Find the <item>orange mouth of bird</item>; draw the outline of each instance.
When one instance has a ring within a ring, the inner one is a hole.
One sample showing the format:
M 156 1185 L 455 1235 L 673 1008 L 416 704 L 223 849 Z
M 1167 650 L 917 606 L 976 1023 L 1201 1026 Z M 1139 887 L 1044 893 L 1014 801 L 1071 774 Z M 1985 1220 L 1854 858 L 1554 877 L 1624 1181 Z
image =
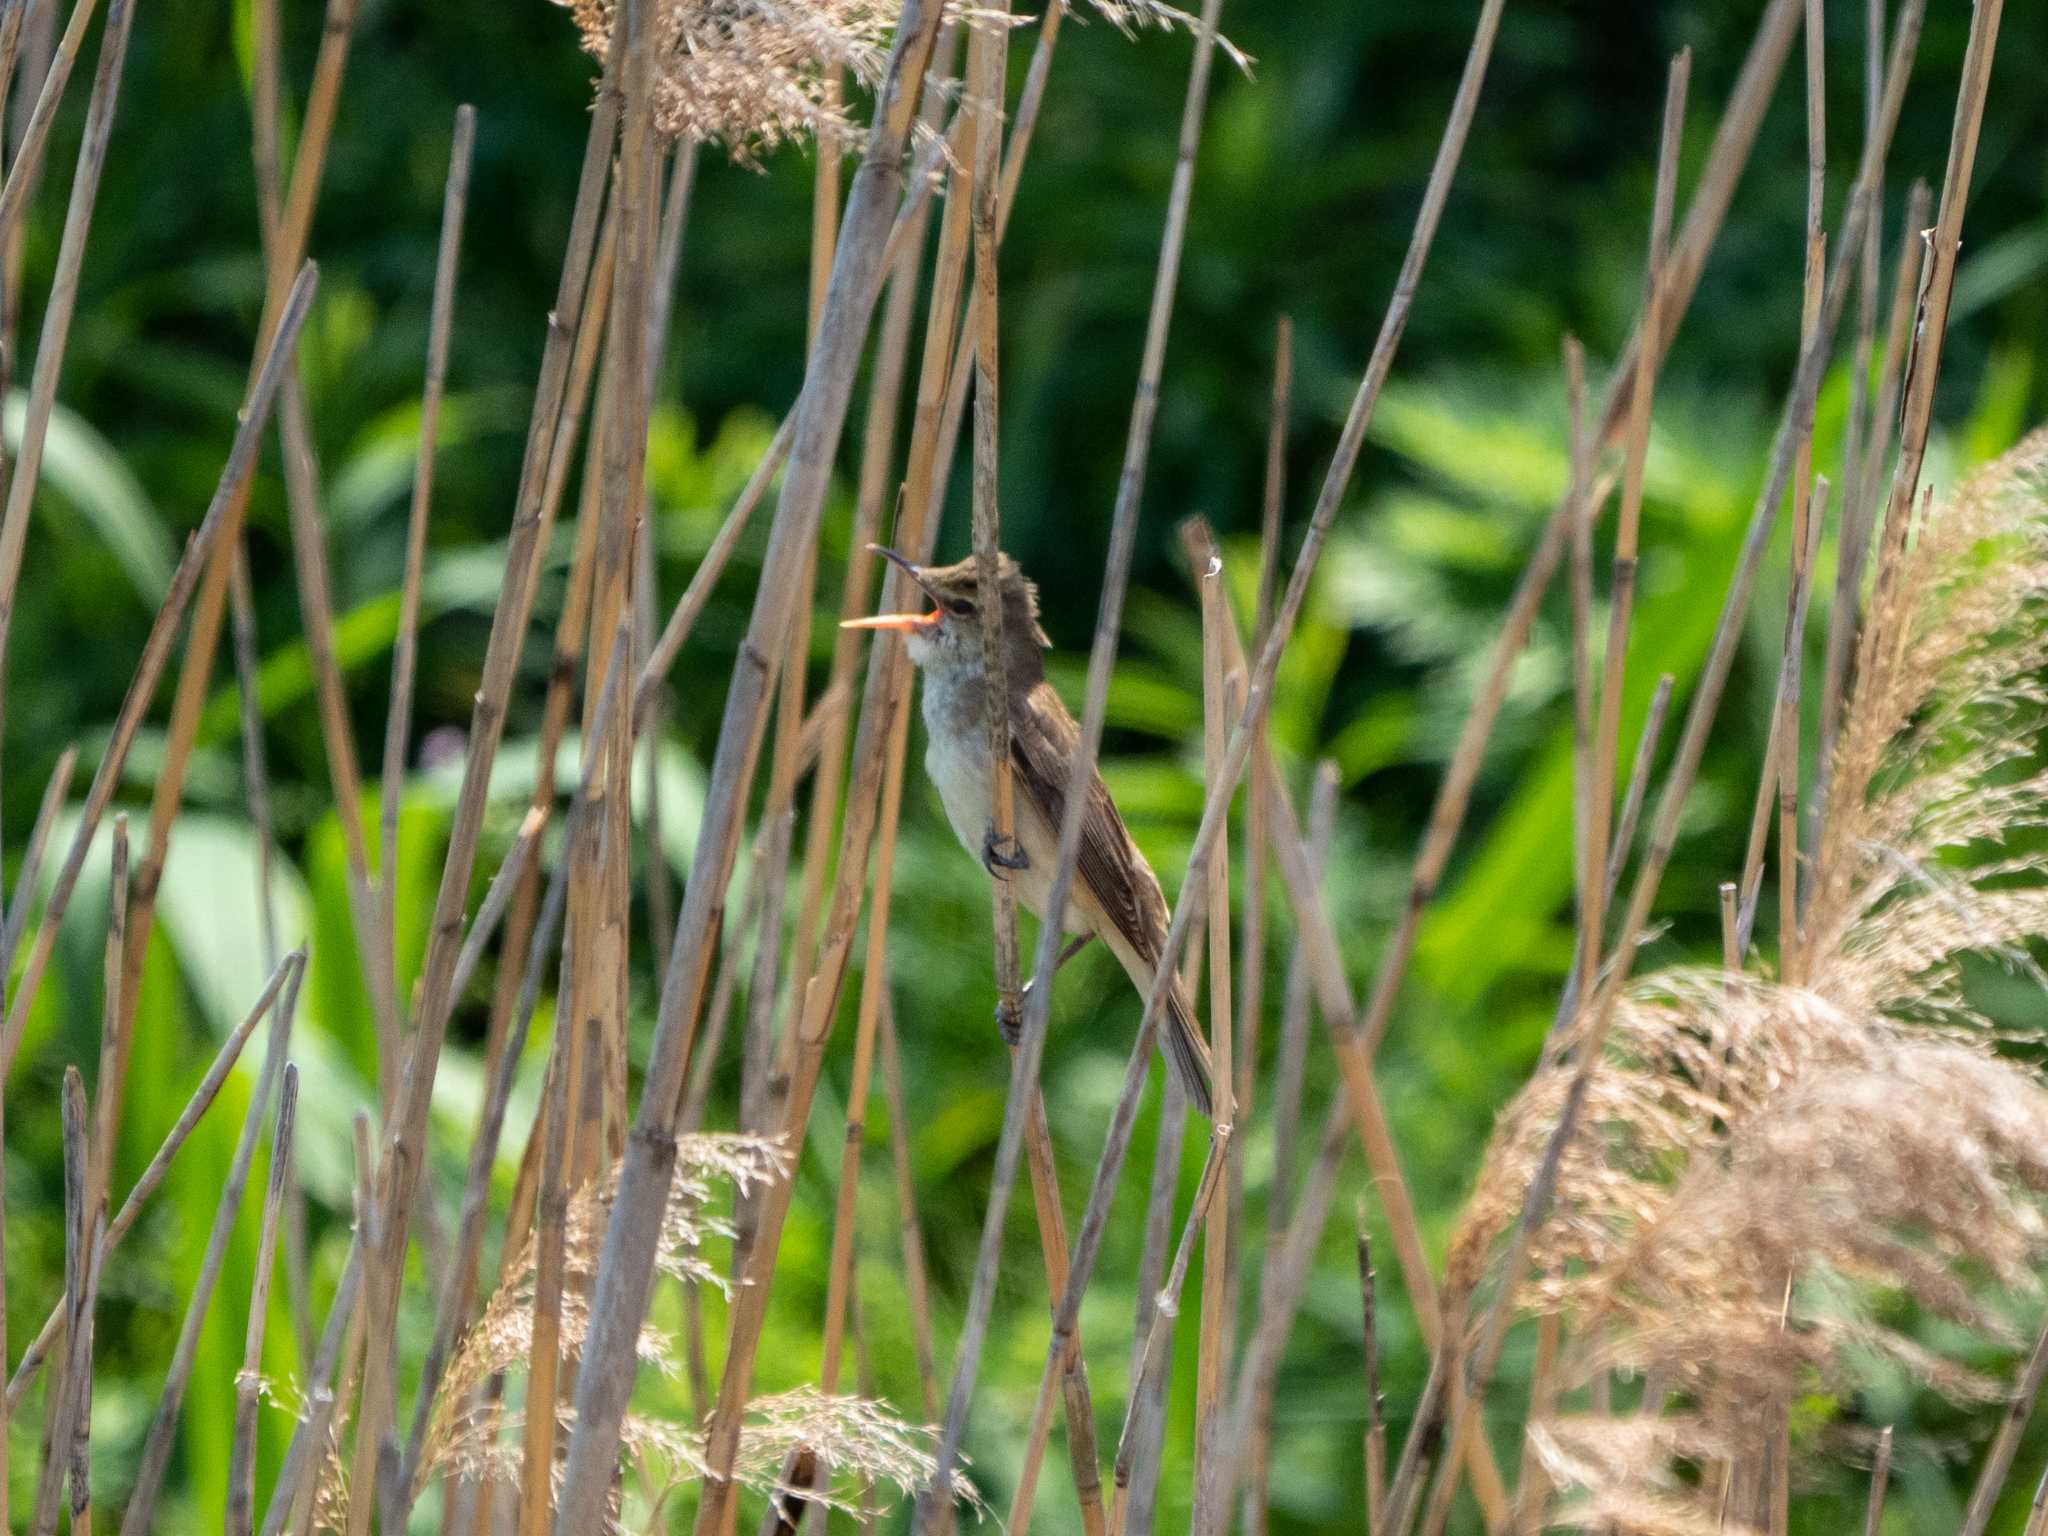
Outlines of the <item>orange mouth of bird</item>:
M 936 627 L 943 614 L 936 609 L 927 614 L 905 613 L 888 613 L 842 621 L 840 628 L 893 631 L 907 634 L 924 631 Z

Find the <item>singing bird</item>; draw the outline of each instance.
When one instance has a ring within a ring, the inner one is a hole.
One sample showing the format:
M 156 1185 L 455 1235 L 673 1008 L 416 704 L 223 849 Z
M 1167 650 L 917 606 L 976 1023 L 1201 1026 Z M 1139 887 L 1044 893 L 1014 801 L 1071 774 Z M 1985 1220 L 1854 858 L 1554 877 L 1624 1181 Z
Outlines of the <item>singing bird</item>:
M 925 763 L 955 833 L 994 878 L 1009 878 L 1024 905 L 1042 919 L 1055 867 L 1071 757 L 1080 732 L 1045 674 L 1043 652 L 1051 645 L 1039 624 L 1037 590 L 1008 555 L 1000 556 L 998 574 L 1006 688 L 1009 704 L 1015 835 L 1013 851 L 994 844 L 980 574 L 976 558 L 941 567 L 920 567 L 891 549 L 870 547 L 899 566 L 935 605 L 928 614 L 895 613 L 848 621 L 848 626 L 901 632 L 911 659 L 924 674 L 922 708 L 928 739 Z M 1149 995 L 1168 935 L 1169 913 L 1158 880 L 1135 845 L 1099 773 L 1091 773 L 1076 873 L 1064 918 L 1065 932 L 1079 936 L 1062 960 L 1094 936 L 1103 939 L 1143 997 Z M 1165 999 L 1161 1045 L 1191 1104 L 1206 1116 L 1212 1114 L 1210 1057 L 1185 986 L 1177 975 Z

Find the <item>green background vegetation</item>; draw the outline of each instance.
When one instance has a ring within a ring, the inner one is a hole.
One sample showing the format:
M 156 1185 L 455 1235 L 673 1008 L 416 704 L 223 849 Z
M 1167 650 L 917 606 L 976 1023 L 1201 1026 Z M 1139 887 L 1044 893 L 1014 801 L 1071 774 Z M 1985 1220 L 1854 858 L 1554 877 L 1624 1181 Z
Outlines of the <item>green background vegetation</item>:
M 1682 43 L 1696 50 L 1682 196 L 1748 40 L 1756 5 L 1518 2 L 1512 6 L 1399 363 L 1283 673 L 1273 730 L 1299 790 L 1317 756 L 1343 772 L 1330 895 L 1354 979 L 1369 974 L 1500 608 L 1564 476 L 1559 338 L 1579 334 L 1602 372 L 1638 303 L 1663 60 Z M 340 641 L 367 760 L 381 736 L 442 176 L 458 102 L 480 114 L 427 576 L 426 630 L 403 866 L 397 871 L 403 989 L 411 981 L 493 600 L 532 380 L 556 276 L 593 74 L 564 13 L 541 0 L 366 1 L 312 244 L 322 290 L 301 349 L 321 461 Z M 1255 531 L 1274 316 L 1297 323 L 1296 406 L 1289 448 L 1289 551 L 1379 321 L 1477 8 L 1356 2 L 1225 7 L 1252 78 L 1218 77 L 1197 182 L 1104 771 L 1169 890 L 1200 809 L 1198 623 L 1172 525 L 1200 512 L 1226 531 L 1241 593 L 1256 567 Z M 65 744 L 95 760 L 180 541 L 205 507 L 232 428 L 261 296 L 249 157 L 246 5 L 152 0 L 141 8 L 13 631 L 0 812 L 10 876 L 51 764 Z M 1064 37 L 1004 254 L 1004 524 L 1011 548 L 1043 585 L 1059 680 L 1077 703 L 1190 47 L 1182 36 L 1131 41 L 1098 20 Z M 1442 1243 L 1494 1114 L 1520 1083 L 1553 1007 L 1570 944 L 1568 660 L 1561 591 L 1544 611 L 1382 1056 L 1383 1087 L 1432 1242 Z M 1656 673 L 1696 673 L 1761 466 L 1797 335 L 1805 134 L 1794 55 L 1658 399 L 1626 742 Z M 812 159 L 785 150 L 757 174 L 707 153 L 698 187 L 650 457 L 664 600 L 674 600 L 800 379 Z M 325 1285 L 347 1242 L 348 1116 L 371 1099 L 369 1017 L 310 692 L 274 445 L 259 476 L 249 523 L 288 934 L 303 928 L 314 947 L 297 1051 L 317 1275 Z M 913 777 L 891 939 L 942 1359 L 950 1353 L 1001 1115 L 1003 1060 L 990 1028 L 985 895 L 920 777 Z M 1967 231 L 1929 479 L 1942 487 L 2048 412 L 2048 11 L 2009 6 Z M 115 1189 L 126 1188 L 263 971 L 231 676 L 224 662 L 170 869 L 140 1013 Z M 112 1511 L 152 1409 L 251 1076 L 245 1067 L 105 1282 L 93 1440 L 102 1511 Z M 57 1084 L 63 1062 L 95 1060 L 104 875 L 87 880 L 7 1090 L 7 1331 L 18 1349 L 61 1276 Z M 1280 1386 L 1275 1527 L 1359 1529 L 1357 1288 L 1343 1213 L 1364 1179 L 1351 1162 Z M 1689 818 L 1647 965 L 1712 951 L 1714 888 L 1739 862 L 1780 629 L 1783 560 L 1774 564 Z M 1098 954 L 1062 975 L 1044 1087 L 1077 1211 L 1136 1009 L 1112 963 Z M 840 1055 L 811 1122 L 759 1380 L 765 1389 L 814 1377 L 846 1067 Z M 252 1198 L 194 1376 L 163 1526 L 217 1525 L 255 1224 Z M 761 547 L 759 526 L 739 553 L 675 673 L 666 851 L 678 872 Z M 1838 1429 L 1897 1423 L 1893 1530 L 1952 1529 L 1968 1474 L 1949 1459 L 1975 1431 L 1902 1380 L 1810 1407 Z M 1042 1285 L 1021 1199 L 969 1447 L 1000 1508 L 1043 1351 Z M 915 1416 L 884 1113 L 869 1112 L 860 1280 L 878 1391 Z M 1936 0 L 1886 187 L 1888 275 L 1907 180 L 1939 180 L 1968 8 Z M 1084 1321 L 1105 1435 L 1121 1409 L 1150 1111 Z M 54 257 L 85 91 L 78 82 L 26 238 L 23 376 Z M 1862 6 L 1831 4 L 1830 222 L 1861 133 Z M 445 1203 L 475 1116 L 488 963 L 443 1069 L 439 1193 Z M 489 868 L 514 827 L 529 773 L 547 646 L 529 641 L 487 850 Z M 1425 1365 L 1410 1314 L 1390 1281 L 1383 1314 L 1389 1409 L 1397 1437 Z M 1795 1529 L 1841 1529 L 1861 1491 L 1846 1469 L 1795 1501 Z M 288 66 L 301 93 L 317 39 L 317 7 L 284 4 Z M 1246 1140 L 1251 1232 L 1257 1232 L 1271 1138 L 1256 1120 Z M 850 490 L 829 509 L 824 605 L 836 603 Z M 1815 462 L 1832 471 L 1848 383 L 1829 383 Z M 123 802 L 145 805 L 160 748 L 146 734 L 132 757 Z M 1161 1530 L 1184 1521 L 1185 1449 L 1168 1455 Z M 1193 1413 L 1191 1330 L 1176 1366 L 1173 1444 Z M 516 1147 L 547 1036 L 545 1004 L 506 1144 Z M 1987 978 L 1994 1006 L 2037 1028 L 2040 998 Z M 965 473 L 957 474 L 940 550 L 965 551 Z M 644 1050 L 653 948 L 642 941 L 635 1050 Z M 22 1510 L 33 1448 L 32 1420 L 11 1447 Z M 270 1369 L 295 1370 L 283 1313 L 270 1331 Z M 1072 1492 L 1048 1472 L 1045 1515 L 1054 1529 Z M 2024 1504 L 2041 1447 L 2030 1445 L 2011 1499 Z M 536 625 L 552 626 L 565 537 Z M 263 1480 L 276 1461 L 282 1416 L 267 1418 Z M 412 1360 L 431 1320 L 404 1319 Z

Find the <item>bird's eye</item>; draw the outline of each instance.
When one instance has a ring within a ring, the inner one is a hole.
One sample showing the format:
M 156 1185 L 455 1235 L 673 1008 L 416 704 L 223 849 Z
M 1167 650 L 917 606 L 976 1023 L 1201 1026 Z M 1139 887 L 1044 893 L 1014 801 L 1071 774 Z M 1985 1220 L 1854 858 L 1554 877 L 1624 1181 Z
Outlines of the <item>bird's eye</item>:
M 947 605 L 950 612 L 960 617 L 971 617 L 975 611 L 975 605 L 973 601 L 964 597 L 951 599 Z

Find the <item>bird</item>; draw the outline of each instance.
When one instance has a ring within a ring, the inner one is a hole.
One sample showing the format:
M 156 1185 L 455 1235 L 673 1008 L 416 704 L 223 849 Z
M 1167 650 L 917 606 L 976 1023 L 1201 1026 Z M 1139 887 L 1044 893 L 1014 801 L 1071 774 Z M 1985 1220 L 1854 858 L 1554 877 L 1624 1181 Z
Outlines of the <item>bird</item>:
M 922 679 L 922 712 L 928 739 L 924 764 L 956 836 L 994 878 L 1010 880 L 1023 905 L 1042 920 L 1057 860 L 1070 765 L 1080 729 L 1045 674 L 1044 654 L 1051 644 L 1039 622 L 1037 588 L 1007 553 L 997 557 L 1005 690 L 1008 698 L 1015 830 L 1012 843 L 1000 847 L 995 839 L 979 561 L 974 556 L 948 566 L 920 566 L 891 548 L 868 546 L 900 568 L 934 605 L 929 613 L 887 613 L 844 621 L 844 627 L 899 632 Z M 1099 772 L 1091 771 L 1075 878 L 1064 917 L 1064 932 L 1077 936 L 1060 957 L 1061 964 L 1094 937 L 1106 943 L 1142 997 L 1149 997 L 1167 942 L 1170 914 L 1158 880 L 1134 842 Z M 1187 988 L 1177 974 L 1165 996 L 1161 1047 L 1192 1107 L 1211 1117 L 1211 1061 Z M 1018 1020 L 998 1014 L 1006 1035 L 1014 1045 Z

